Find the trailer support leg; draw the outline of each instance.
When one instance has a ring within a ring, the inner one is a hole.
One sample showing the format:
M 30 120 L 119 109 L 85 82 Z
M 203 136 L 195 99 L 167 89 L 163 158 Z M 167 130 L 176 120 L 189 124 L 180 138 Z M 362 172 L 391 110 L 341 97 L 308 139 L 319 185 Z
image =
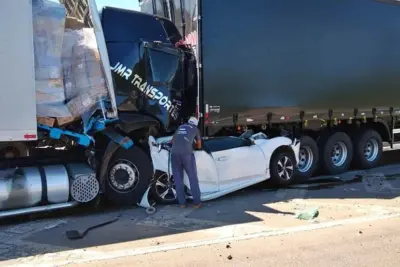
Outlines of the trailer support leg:
M 358 110 L 356 107 L 353 112 L 353 121 L 352 121 L 354 126 L 357 126 L 357 122 Z
M 390 130 L 390 134 L 391 138 L 390 145 L 391 149 L 393 149 L 394 141 L 394 133 L 393 133 L 395 126 L 395 119 L 393 115 L 393 107 L 390 107 L 389 111 L 391 120 Z
M 268 129 L 271 129 L 272 125 L 271 121 L 272 119 L 272 113 L 268 113 L 267 116 L 267 121 Z
M 237 128 L 238 118 L 238 114 L 234 113 L 232 118 L 235 131 L 239 130 Z
M 330 130 L 332 126 L 332 124 L 333 111 L 331 108 L 328 112 L 328 117 L 329 117 L 327 125 Z

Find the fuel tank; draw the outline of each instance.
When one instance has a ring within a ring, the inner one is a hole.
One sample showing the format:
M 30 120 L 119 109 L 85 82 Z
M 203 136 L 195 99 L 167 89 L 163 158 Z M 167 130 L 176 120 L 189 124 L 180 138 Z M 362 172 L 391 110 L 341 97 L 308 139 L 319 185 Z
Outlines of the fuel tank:
M 72 164 L 67 166 L 59 165 L 52 165 L 40 167 L 28 167 L 16 169 L 8 169 L 0 171 L 0 211 L 14 209 L 28 208 L 40 205 L 55 204 L 65 203 L 72 200 L 80 203 L 87 202 L 95 198 L 99 191 L 99 186 L 94 171 L 85 164 Z
M 181 39 L 181 35 L 173 23 L 165 19 L 154 16 L 133 11 L 109 7 L 105 7 L 101 12 L 101 19 L 115 85 L 116 100 L 119 111 L 126 112 L 133 112 L 150 115 L 157 118 L 167 130 L 179 124 L 181 119 L 181 108 L 184 97 L 183 95 L 182 74 L 184 70 L 182 66 L 183 53 L 173 45 Z

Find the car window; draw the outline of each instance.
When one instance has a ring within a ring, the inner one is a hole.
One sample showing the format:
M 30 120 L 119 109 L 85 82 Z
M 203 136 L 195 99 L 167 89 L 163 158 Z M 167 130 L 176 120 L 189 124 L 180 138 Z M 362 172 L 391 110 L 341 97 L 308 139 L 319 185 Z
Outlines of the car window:
M 204 141 L 204 148 L 209 152 L 215 152 L 227 150 L 248 145 L 248 141 L 240 138 L 230 137 L 224 137 L 222 138 L 215 138 L 209 139 Z

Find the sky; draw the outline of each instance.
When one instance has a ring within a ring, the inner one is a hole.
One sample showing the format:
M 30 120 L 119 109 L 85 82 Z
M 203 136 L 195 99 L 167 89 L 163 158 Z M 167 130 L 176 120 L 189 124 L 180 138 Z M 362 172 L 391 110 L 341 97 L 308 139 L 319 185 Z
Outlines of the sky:
M 98 9 L 102 8 L 104 6 L 110 6 L 115 7 L 128 9 L 135 10 L 139 10 L 138 0 L 96 0 L 96 2 Z
M 96 0 L 97 8 L 100 9 L 104 6 L 108 6 L 122 8 L 133 10 L 139 10 L 139 7 L 138 0 Z M 58 0 L 52 0 L 50 1 L 59 2 L 59 0 Z

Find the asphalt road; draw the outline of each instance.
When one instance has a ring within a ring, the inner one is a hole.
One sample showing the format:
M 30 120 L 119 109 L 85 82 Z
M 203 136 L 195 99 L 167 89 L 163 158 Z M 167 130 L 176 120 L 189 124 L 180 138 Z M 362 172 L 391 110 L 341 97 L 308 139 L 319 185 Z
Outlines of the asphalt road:
M 400 153 L 386 153 L 384 162 L 386 165 L 373 170 L 350 172 L 339 176 L 345 183 L 328 185 L 315 183 L 298 185 L 288 189 L 268 189 L 265 184 L 250 188 L 209 202 L 200 210 L 184 209 L 173 206 L 158 206 L 155 214 L 150 215 L 140 208 L 114 210 L 93 214 L 80 213 L 74 216 L 46 217 L 33 220 L 11 221 L 0 226 L 0 266 L 102 266 L 106 264 L 129 266 L 139 263 L 144 266 L 185 266 L 189 264 L 195 266 L 217 264 L 228 266 L 266 266 L 273 265 L 298 266 L 322 266 L 323 262 L 329 266 L 357 265 L 364 266 L 393 266 L 391 258 L 400 259 L 398 252 L 399 239 L 398 224 L 400 216 L 400 165 L 390 164 L 398 160 Z M 93 225 L 118 217 L 117 222 L 92 231 L 81 240 L 70 240 L 65 236 L 68 230 L 83 230 Z M 311 220 L 301 220 L 295 217 L 300 213 L 306 213 L 316 208 L 319 212 L 319 216 Z M 231 248 L 225 248 L 230 243 Z
M 70 265 L 74 267 L 101 267 L 112 266 L 129 267 L 133 266 L 150 267 L 162 267 L 167 266 L 184 267 L 188 266 L 199 267 L 230 266 L 288 266 L 293 267 L 298 266 L 319 267 L 323 266 L 340 267 L 356 266 L 365 267 L 399 267 L 400 255 L 400 219 L 396 218 L 370 223 L 362 223 L 355 225 L 305 232 L 289 235 L 253 239 L 200 247 L 177 250 L 166 253 L 162 252 L 146 255 L 135 256 L 82 264 Z

